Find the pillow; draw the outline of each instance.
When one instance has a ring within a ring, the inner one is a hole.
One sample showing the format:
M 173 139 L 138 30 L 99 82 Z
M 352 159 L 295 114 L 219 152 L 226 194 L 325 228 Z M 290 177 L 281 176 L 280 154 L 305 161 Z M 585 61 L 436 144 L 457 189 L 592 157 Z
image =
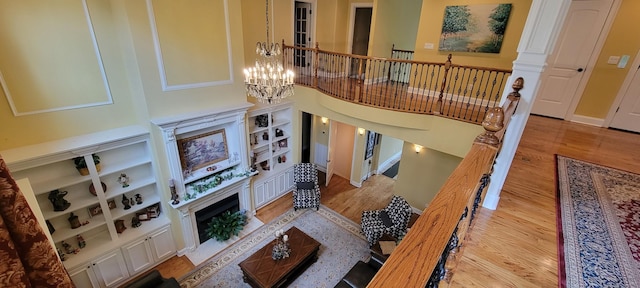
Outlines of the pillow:
M 315 189 L 315 183 L 313 182 L 297 182 L 296 185 L 297 189 L 302 190 L 311 190 Z
M 381 220 L 386 227 L 390 227 L 393 226 L 393 223 L 387 212 L 384 210 L 382 210 L 379 214 L 379 216 Z

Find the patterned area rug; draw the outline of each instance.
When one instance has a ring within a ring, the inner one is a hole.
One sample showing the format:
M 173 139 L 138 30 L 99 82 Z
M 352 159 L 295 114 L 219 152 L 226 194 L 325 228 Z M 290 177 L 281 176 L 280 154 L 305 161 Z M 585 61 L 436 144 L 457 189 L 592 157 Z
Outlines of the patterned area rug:
M 320 210 L 304 209 L 296 211 L 292 209 L 271 222 L 266 224 L 229 247 L 203 264 L 193 272 L 180 280 L 181 287 L 251 287 L 242 281 L 242 273 L 238 264 L 255 252 L 274 239 L 274 234 L 276 230 L 282 229 L 286 231 L 290 227 L 295 226 L 321 243 L 317 261 L 305 270 L 289 287 L 334 287 L 358 260 L 367 261 L 370 256 L 367 242 L 360 232 L 360 226 L 322 205 Z
M 597 165 L 557 155 L 558 203 L 559 279 L 559 287 L 640 287 L 640 175 Z

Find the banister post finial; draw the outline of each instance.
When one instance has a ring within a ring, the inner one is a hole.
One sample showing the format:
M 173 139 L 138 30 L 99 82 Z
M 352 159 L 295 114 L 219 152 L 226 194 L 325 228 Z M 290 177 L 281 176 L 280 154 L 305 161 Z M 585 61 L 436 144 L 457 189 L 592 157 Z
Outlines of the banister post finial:
M 482 124 L 482 125 L 485 130 L 485 132 L 476 137 L 475 141 L 497 147 L 500 142 L 498 138 L 495 133 L 503 129 L 504 125 L 504 110 L 500 107 L 494 107 L 489 109 Z
M 520 98 L 521 94 L 519 92 L 524 86 L 524 81 L 523 77 L 519 77 L 513 82 L 512 87 L 514 91 L 508 94 L 508 96 L 507 96 L 509 100 L 514 101 Z

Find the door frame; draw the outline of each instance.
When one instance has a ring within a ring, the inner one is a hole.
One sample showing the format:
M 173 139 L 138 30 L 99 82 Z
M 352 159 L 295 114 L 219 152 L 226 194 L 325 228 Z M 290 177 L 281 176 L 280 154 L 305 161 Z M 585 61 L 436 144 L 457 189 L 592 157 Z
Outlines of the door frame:
M 291 13 L 292 17 L 291 21 L 295 21 L 295 2 L 303 2 L 311 4 L 311 17 L 310 21 L 311 25 L 311 29 L 310 33 L 311 35 L 309 43 L 312 46 L 309 48 L 315 48 L 316 38 L 316 14 L 313 14 L 314 12 L 317 13 L 317 0 L 291 0 Z M 296 28 L 294 24 L 291 30 L 292 46 L 295 41 L 295 36 Z
M 372 21 L 373 19 L 373 3 L 352 3 L 351 6 L 350 11 L 349 28 L 347 36 L 347 40 L 348 46 L 347 45 L 348 52 L 346 53 L 351 53 L 352 49 L 354 32 L 355 19 L 356 9 L 359 8 L 371 8 L 372 10 Z
M 603 123 L 593 123 L 594 119 L 590 117 L 575 115 L 575 111 L 582 97 L 601 52 L 614 20 L 621 4 L 621 0 L 613 0 L 611 7 L 594 48 L 592 52 L 589 60 L 585 68 L 584 74 L 572 98 L 568 109 L 563 119 L 566 120 L 599 126 Z M 564 21 L 563 26 L 560 30 L 561 32 L 564 27 Z M 573 0 L 572 3 L 580 0 Z M 566 20 L 566 14 L 564 19 Z
M 614 100 L 612 104 L 602 126 L 603 127 L 609 128 L 612 121 L 616 113 L 618 108 L 621 104 L 627 91 L 628 90 L 635 75 L 638 69 L 636 68 L 640 66 L 640 48 L 636 54 L 632 64 L 627 64 L 629 68 L 626 76 L 624 81 L 620 87 Z

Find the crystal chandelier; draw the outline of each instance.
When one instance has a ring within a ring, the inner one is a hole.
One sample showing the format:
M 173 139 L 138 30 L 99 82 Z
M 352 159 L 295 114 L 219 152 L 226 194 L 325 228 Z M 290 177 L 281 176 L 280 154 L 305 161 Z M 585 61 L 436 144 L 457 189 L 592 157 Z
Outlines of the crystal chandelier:
M 282 99 L 293 95 L 294 87 L 294 75 L 292 71 L 283 69 L 279 56 L 281 52 L 279 43 L 269 43 L 269 20 L 268 22 L 269 1 L 266 0 L 266 34 L 267 38 L 266 42 L 258 42 L 256 46 L 256 52 L 257 56 L 255 66 L 250 68 L 244 69 L 246 89 L 249 95 L 256 98 L 261 102 L 273 103 L 277 103 Z

